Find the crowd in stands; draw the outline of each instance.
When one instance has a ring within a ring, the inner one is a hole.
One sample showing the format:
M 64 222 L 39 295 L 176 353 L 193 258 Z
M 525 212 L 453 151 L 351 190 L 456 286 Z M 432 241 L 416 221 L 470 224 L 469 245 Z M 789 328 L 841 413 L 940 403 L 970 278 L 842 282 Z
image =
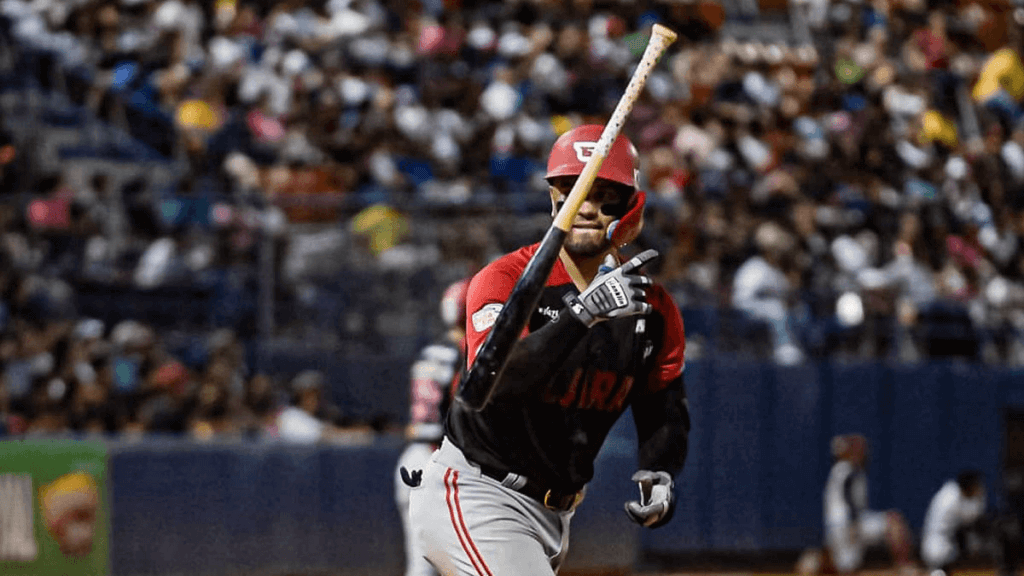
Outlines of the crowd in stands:
M 36 322 L 23 316 L 6 329 L 0 343 L 3 385 L 0 389 L 0 434 L 30 437 L 68 434 L 97 435 L 117 433 L 130 437 L 146 434 L 184 435 L 201 441 L 216 438 L 252 438 L 304 443 L 318 442 L 359 443 L 386 429 L 387 423 L 354 422 L 330 401 L 323 373 L 305 369 L 286 381 L 249 369 L 244 347 L 232 329 L 214 330 L 205 341 L 185 351 L 170 350 L 151 325 L 128 319 L 110 327 L 95 319 Z
M 226 361 L 181 368 L 161 354 L 154 328 L 148 327 L 147 371 L 135 366 L 136 383 L 152 394 L 130 406 L 113 400 L 124 343 L 113 337 L 117 314 L 108 315 L 98 349 L 79 333 L 91 323 L 79 297 L 91 285 L 143 291 L 183 286 L 209 296 L 205 329 L 230 328 L 244 340 L 258 333 L 261 262 L 270 254 L 276 334 L 320 341 L 341 335 L 356 353 L 410 353 L 434 327 L 438 289 L 513 247 L 538 239 L 550 220 L 543 173 L 547 151 L 558 134 L 581 122 L 603 123 L 621 94 L 655 21 L 681 33 L 654 74 L 624 129 L 642 153 L 641 180 L 650 200 L 640 247 L 656 247 L 663 256 L 654 269 L 685 311 L 692 354 L 735 341 L 787 365 L 826 356 L 918 361 L 945 355 L 1016 366 L 1024 364 L 1024 71 L 1020 56 L 1024 10 L 1006 0 L 804 0 L 783 6 L 712 1 L 265 0 L 2 0 L 0 6 L 6 50 L 68 80 L 63 89 L 89 113 L 117 124 L 149 123 L 136 136 L 182 166 L 172 183 L 143 178 L 115 182 L 115 174 L 59 168 L 41 173 L 11 134 L 0 134 L 3 301 L 5 383 L 0 412 L 27 401 L 39 415 L 27 428 L 46 427 L 53 402 L 74 407 L 62 426 L 217 430 L 227 406 L 259 428 L 262 378 Z M 787 37 L 742 36 L 730 25 L 760 23 L 784 21 Z

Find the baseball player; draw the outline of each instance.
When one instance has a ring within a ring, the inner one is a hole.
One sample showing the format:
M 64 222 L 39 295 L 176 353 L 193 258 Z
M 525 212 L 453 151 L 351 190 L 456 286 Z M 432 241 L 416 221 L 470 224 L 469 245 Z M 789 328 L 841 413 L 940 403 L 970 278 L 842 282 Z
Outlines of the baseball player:
M 1017 464 L 1005 466 L 1003 473 L 1003 505 L 994 514 L 991 528 L 998 576 L 1011 576 L 1016 575 L 1024 554 L 1024 468 Z
M 917 569 L 912 558 L 912 542 L 910 530 L 902 515 L 896 510 L 878 511 L 869 509 L 867 482 L 865 468 L 868 457 L 868 448 L 866 438 L 860 434 L 837 435 L 832 441 L 832 453 L 835 460 L 826 483 L 824 494 L 824 512 L 826 548 L 832 563 L 839 573 L 851 573 L 861 568 L 867 547 L 886 544 L 894 561 L 902 574 L 917 574 Z
M 449 406 L 454 382 L 457 380 L 464 356 L 463 351 L 465 336 L 465 304 L 469 282 L 468 278 L 449 285 L 443 293 L 440 305 L 440 314 L 446 329 L 443 337 L 425 347 L 411 369 L 411 389 L 410 418 L 406 433 L 408 443 L 400 457 L 395 472 L 395 498 L 403 523 L 406 558 L 406 576 L 433 576 L 437 573 L 418 550 L 410 533 L 411 526 L 408 517 L 410 489 L 420 483 L 420 475 L 430 456 L 440 443 L 443 435 L 443 419 Z
M 412 491 L 410 510 L 417 542 L 429 561 L 444 575 L 511 576 L 556 574 L 568 553 L 569 523 L 594 471 L 594 461 L 611 427 L 626 408 L 631 407 L 639 439 L 639 469 L 631 478 L 640 486 L 641 497 L 624 505 L 630 519 L 653 528 L 669 522 L 674 510 L 673 480 L 684 465 L 690 423 L 683 382 L 685 340 L 681 315 L 664 288 L 642 274 L 640 268 L 657 255 L 652 249 L 624 262 L 618 250 L 636 238 L 641 228 L 645 196 L 637 184 L 638 153 L 628 139 L 622 135 L 615 140 L 577 216 L 525 330 L 515 345 L 487 405 L 476 411 L 457 394 L 446 419 L 445 439 L 423 471 L 421 485 Z M 470 366 L 538 244 L 518 249 L 492 262 L 472 278 L 467 299 L 467 362 Z M 561 135 L 552 148 L 546 170 L 554 215 L 558 211 L 588 159 L 604 127 L 586 124 Z
M 954 480 L 948 480 L 933 497 L 929 505 L 924 519 L 920 552 L 922 561 L 929 570 L 932 576 L 945 576 L 951 564 L 958 558 L 960 551 L 958 540 L 966 534 L 969 529 L 977 526 L 985 511 L 986 505 L 986 492 L 981 474 L 976 471 L 964 471 Z

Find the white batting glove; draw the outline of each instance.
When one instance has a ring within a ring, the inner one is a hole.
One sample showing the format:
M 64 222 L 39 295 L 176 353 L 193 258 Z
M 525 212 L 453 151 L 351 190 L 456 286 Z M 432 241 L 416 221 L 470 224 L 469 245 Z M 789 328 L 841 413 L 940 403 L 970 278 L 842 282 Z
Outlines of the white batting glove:
M 586 289 L 578 295 L 567 293 L 563 298 L 569 312 L 589 328 L 595 324 L 608 319 L 650 313 L 652 306 L 645 302 L 645 289 L 652 284 L 652 280 L 640 273 L 639 268 L 658 256 L 657 250 L 649 249 L 639 254 L 617 268 L 608 267 L 609 271 L 598 275 Z
M 639 524 L 646 527 L 656 527 L 669 521 L 674 510 L 674 496 L 673 491 L 674 483 L 671 475 L 663 471 L 638 470 L 632 477 L 632 482 L 637 482 L 641 495 L 639 501 L 630 501 L 625 504 L 625 510 L 630 519 Z

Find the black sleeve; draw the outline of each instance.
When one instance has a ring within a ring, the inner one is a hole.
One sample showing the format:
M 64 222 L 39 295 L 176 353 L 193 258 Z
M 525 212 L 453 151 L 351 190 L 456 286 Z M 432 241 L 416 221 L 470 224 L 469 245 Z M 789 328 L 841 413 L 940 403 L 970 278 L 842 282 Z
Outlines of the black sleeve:
M 643 470 L 665 471 L 674 477 L 682 471 L 688 451 L 688 434 L 690 430 L 690 421 L 683 377 L 681 374 L 677 380 L 671 383 L 664 389 L 653 394 L 645 394 L 634 398 L 631 405 L 639 443 L 639 468 Z
M 494 388 L 492 400 L 520 396 L 534 388 L 546 385 L 562 366 L 568 356 L 586 334 L 587 327 L 570 314 L 562 312 L 557 319 L 534 331 L 517 341 L 510 354 L 506 366 Z

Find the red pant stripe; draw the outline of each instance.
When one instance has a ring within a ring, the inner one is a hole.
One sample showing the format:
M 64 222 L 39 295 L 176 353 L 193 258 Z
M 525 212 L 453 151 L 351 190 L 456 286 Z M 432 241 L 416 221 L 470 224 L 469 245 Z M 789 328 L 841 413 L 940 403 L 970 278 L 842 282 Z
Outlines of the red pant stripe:
M 455 503 L 453 505 L 453 495 L 454 477 L 450 484 L 449 480 L 453 473 L 453 470 L 449 468 L 444 475 L 444 481 L 446 489 L 446 503 L 449 510 L 450 517 L 452 524 L 461 546 L 469 558 L 474 568 L 479 576 L 485 576 L 477 563 L 477 561 L 466 542 L 460 529 L 460 524 L 456 519 Z M 459 513 L 461 519 L 461 509 Z M 457 478 L 457 471 L 455 475 Z
M 476 546 L 470 535 L 462 513 L 457 484 L 458 476 L 458 471 L 455 471 L 452 480 L 452 485 L 454 489 L 454 498 L 459 520 L 467 540 L 475 553 L 480 563 L 488 576 L 493 576 L 493 575 Z

